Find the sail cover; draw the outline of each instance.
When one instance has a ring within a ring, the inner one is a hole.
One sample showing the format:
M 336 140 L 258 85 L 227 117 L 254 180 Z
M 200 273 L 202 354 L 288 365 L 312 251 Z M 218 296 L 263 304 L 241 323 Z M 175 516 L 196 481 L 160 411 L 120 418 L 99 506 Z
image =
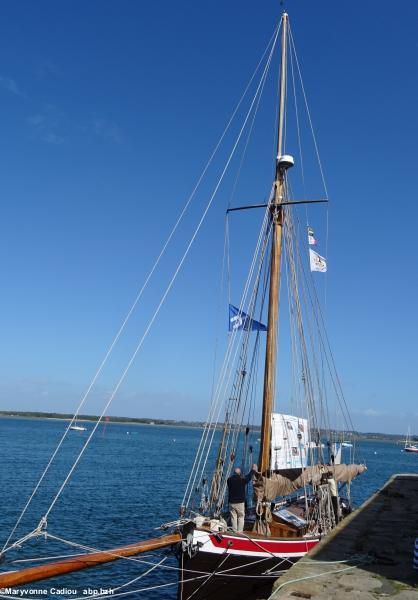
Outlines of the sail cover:
M 271 445 L 271 464 L 270 468 L 274 471 L 286 469 L 299 469 L 307 467 L 309 441 L 308 420 L 295 416 L 278 413 L 272 413 L 272 420 Z
M 262 500 L 273 501 L 276 497 L 288 495 L 304 487 L 305 485 L 320 484 L 322 476 L 326 473 L 331 472 L 335 480 L 341 482 L 349 482 L 367 469 L 365 465 L 349 464 L 341 464 L 332 466 L 326 465 L 314 465 L 302 470 L 291 470 L 282 474 L 275 473 L 269 478 L 260 476 L 253 484 L 255 493 L 258 500 Z

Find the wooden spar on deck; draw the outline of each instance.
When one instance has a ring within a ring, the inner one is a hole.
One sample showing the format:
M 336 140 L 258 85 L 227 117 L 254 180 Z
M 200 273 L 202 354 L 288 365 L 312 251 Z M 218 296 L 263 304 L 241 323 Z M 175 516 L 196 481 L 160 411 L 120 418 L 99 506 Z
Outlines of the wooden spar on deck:
M 182 538 L 181 533 L 176 533 L 146 540 L 133 544 L 121 547 L 84 555 L 77 556 L 66 560 L 30 568 L 26 568 L 19 571 L 8 572 L 0 574 L 0 588 L 12 587 L 46 579 L 60 575 L 98 566 L 98 565 L 114 561 L 124 557 L 134 556 L 141 553 L 159 549 L 178 543 Z
M 274 190 L 274 197 L 272 205 L 272 237 L 270 275 L 269 302 L 264 379 L 263 403 L 261 429 L 259 464 L 259 472 L 266 473 L 270 468 L 271 419 L 275 390 L 277 351 L 277 336 L 278 326 L 280 270 L 282 237 L 282 210 L 281 205 L 284 199 L 284 186 L 285 170 L 281 165 L 279 160 L 282 155 L 285 111 L 287 48 L 287 36 L 288 14 L 284 13 L 282 19 L 280 87 L 280 101 L 276 168 Z

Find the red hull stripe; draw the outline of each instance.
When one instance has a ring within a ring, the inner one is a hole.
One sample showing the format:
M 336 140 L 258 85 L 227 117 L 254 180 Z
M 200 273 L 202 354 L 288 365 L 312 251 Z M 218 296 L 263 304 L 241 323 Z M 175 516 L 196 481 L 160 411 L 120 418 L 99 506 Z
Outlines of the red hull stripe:
M 307 552 L 317 544 L 319 540 L 310 540 L 294 542 L 290 542 L 275 540 L 270 541 L 260 540 L 262 541 L 241 538 L 222 537 L 219 542 L 214 535 L 210 535 L 211 542 L 216 547 L 226 549 L 227 547 L 234 550 L 253 552 L 266 552 L 290 555 L 294 553 L 300 553 Z M 232 542 L 232 546 L 227 545 Z

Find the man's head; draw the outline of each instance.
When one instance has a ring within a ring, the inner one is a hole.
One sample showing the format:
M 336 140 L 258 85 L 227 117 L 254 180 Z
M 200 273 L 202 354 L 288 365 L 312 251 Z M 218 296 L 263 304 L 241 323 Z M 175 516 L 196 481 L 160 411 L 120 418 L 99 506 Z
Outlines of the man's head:
M 237 475 L 241 475 L 241 469 L 238 467 L 234 469 L 234 473 L 239 474 Z

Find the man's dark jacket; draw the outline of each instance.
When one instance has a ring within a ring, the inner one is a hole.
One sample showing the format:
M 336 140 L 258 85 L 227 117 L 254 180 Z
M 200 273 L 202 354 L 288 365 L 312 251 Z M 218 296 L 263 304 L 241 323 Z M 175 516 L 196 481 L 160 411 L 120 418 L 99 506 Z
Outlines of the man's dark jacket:
M 245 477 L 236 473 L 233 474 L 227 481 L 229 496 L 229 503 L 235 504 L 240 503 L 244 503 L 246 495 L 245 493 L 246 485 L 250 480 L 253 474 L 253 471 L 250 471 Z

